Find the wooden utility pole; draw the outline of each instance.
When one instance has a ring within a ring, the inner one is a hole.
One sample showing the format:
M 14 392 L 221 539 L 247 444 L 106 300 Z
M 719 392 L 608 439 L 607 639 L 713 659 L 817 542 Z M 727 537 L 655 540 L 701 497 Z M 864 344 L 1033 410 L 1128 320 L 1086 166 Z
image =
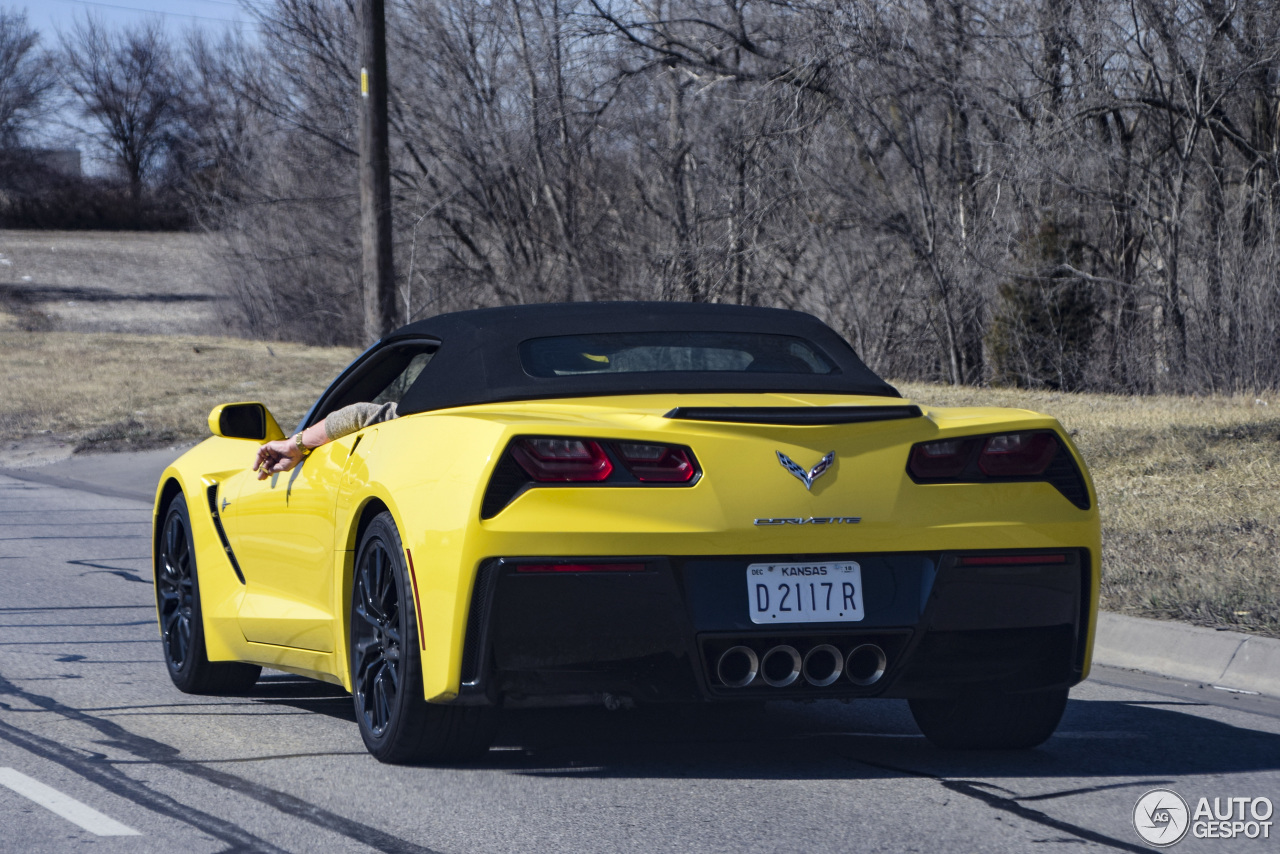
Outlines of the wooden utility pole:
M 394 329 L 395 302 L 389 161 L 386 46 L 384 0 L 359 0 L 361 48 L 359 142 L 363 293 L 366 341 L 371 343 Z

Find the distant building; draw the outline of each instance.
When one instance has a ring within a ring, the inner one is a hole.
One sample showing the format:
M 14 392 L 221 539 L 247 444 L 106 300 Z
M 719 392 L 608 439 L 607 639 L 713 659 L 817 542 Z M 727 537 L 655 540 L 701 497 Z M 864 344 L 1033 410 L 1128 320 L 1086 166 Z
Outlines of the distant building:
M 81 152 L 77 149 L 47 149 L 25 148 L 18 150 L 20 154 L 34 163 L 44 168 L 61 175 L 72 177 L 78 177 L 82 176 Z

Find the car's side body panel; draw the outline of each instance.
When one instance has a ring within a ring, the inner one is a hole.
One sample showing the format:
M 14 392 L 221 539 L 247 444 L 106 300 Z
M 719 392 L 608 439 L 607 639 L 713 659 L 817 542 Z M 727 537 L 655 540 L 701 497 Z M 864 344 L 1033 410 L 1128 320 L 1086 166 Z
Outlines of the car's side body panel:
M 702 556 L 940 554 L 963 550 L 1076 549 L 1088 555 L 1083 675 L 1087 675 L 1098 593 L 1100 539 L 1096 496 L 1078 452 L 1055 419 L 1031 412 L 1003 409 L 925 409 L 924 417 L 859 424 L 788 426 L 690 421 L 664 417 L 674 407 L 901 405 L 902 400 L 811 394 L 685 394 L 587 398 L 479 405 L 406 416 L 332 443 L 289 475 L 250 484 L 246 474 L 256 443 L 212 438 L 179 459 L 161 480 L 177 480 L 191 507 L 210 659 L 252 661 L 349 685 L 347 644 L 352 566 L 361 518 L 375 503 L 391 512 L 409 554 L 421 635 L 424 696 L 444 703 L 459 697 L 468 616 L 478 569 L 495 558 L 669 556 L 684 560 Z M 492 518 L 482 519 L 481 504 L 490 477 L 510 439 L 521 434 L 677 444 L 692 448 L 703 473 L 691 486 L 542 486 L 524 491 Z M 1036 429 L 1054 430 L 1086 479 L 1090 507 L 1080 510 L 1047 482 L 915 484 L 905 472 L 912 443 L 986 433 Z M 264 561 L 276 561 L 285 588 L 306 601 L 279 606 L 309 622 L 300 635 L 283 620 L 273 628 L 268 598 L 246 604 Z M 223 548 L 206 498 L 209 487 L 230 488 L 235 481 L 243 498 L 219 494 L 256 518 L 226 516 L 228 537 L 248 582 L 240 583 Z M 327 560 L 316 547 L 273 542 L 271 530 L 304 521 L 311 541 L 330 524 L 334 533 Z M 779 451 L 806 469 L 833 450 L 836 464 L 807 489 L 776 457 Z M 291 481 L 321 480 L 324 487 L 298 502 L 289 492 Z M 757 519 L 854 519 L 858 522 L 758 525 Z
M 249 470 L 227 481 L 219 504 L 224 526 L 246 580 L 246 594 L 238 612 L 241 631 L 246 640 L 257 643 L 331 653 L 342 626 L 337 624 L 331 584 L 334 560 L 337 498 L 355 439 L 346 437 L 315 450 L 304 463 L 287 473 L 260 480 Z

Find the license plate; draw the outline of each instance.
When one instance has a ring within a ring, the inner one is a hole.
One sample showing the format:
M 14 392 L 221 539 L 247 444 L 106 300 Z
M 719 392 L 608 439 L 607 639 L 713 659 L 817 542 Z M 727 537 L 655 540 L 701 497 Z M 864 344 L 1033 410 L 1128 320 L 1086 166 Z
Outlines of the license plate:
M 748 566 L 746 576 L 751 621 L 756 624 L 861 621 L 864 617 L 860 564 L 851 561 L 834 563 L 757 563 Z

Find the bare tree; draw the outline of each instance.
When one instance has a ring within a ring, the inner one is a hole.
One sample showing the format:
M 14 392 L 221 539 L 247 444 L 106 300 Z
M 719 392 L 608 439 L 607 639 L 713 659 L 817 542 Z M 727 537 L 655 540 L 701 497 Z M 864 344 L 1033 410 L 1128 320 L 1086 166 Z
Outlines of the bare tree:
M 163 160 L 166 150 L 182 122 L 181 87 L 175 68 L 175 57 L 160 25 L 153 21 L 110 31 L 99 19 L 86 15 L 61 36 L 62 49 L 60 59 L 63 81 L 78 103 L 82 117 L 96 127 L 93 134 L 109 150 L 127 180 L 134 203 L 139 202 L 145 184 Z
M 252 78 L 261 71 L 262 55 L 236 31 L 228 30 L 216 37 L 196 28 L 188 33 L 183 48 L 182 131 L 168 151 L 171 182 L 182 188 L 202 216 L 209 217 L 209 226 L 217 228 L 217 214 L 228 205 L 243 202 L 260 151 L 256 141 L 266 128 L 240 87 L 243 80 Z
M 12 12 L 0 9 L 0 148 L 10 148 L 16 146 L 22 134 L 38 114 L 54 82 L 51 66 L 47 56 L 39 50 L 39 34 L 28 25 L 25 12 Z
M 402 317 L 497 303 L 606 298 L 659 298 L 777 305 L 814 311 L 847 335 L 870 364 L 892 376 L 1139 392 L 1280 387 L 1280 7 L 1263 0 L 750 0 L 388 0 L 393 193 Z M 191 46 L 187 131 L 197 185 L 234 254 L 244 313 L 259 334 L 356 343 L 359 339 L 352 105 L 358 82 L 349 0 L 276 0 L 260 8 L 260 47 Z

